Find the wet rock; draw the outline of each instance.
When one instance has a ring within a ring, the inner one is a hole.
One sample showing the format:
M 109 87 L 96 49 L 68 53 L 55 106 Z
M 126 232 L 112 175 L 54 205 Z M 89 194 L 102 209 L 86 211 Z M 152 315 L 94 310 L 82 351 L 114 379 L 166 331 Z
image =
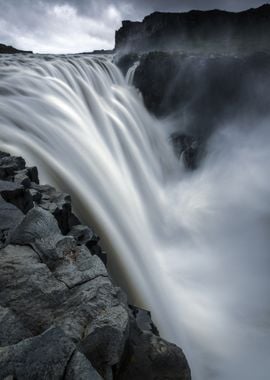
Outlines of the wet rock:
M 0 249 L 7 245 L 9 242 L 12 234 L 18 225 L 20 224 L 24 217 L 24 214 L 16 207 L 10 203 L 6 203 L 0 195 Z
M 78 245 L 82 245 L 83 244 L 87 246 L 92 255 L 95 255 L 99 257 L 106 266 L 107 262 L 107 256 L 106 252 L 102 250 L 98 243 L 100 239 L 99 237 L 93 230 L 86 226 L 80 225 L 75 225 L 77 226 L 73 226 L 68 234 L 68 236 L 73 236 L 75 239 Z
M 202 151 L 203 149 L 200 143 L 197 139 L 192 136 L 185 135 L 177 133 L 171 134 L 171 142 L 173 146 L 174 152 L 178 159 L 182 159 L 184 164 L 186 168 L 194 170 L 198 167 L 199 160 L 202 155 Z
M 14 205 L 19 209 L 25 214 L 26 213 L 34 206 L 32 197 L 28 189 L 26 189 L 21 185 L 12 182 L 0 180 L 0 194 L 5 201 Z
M 116 62 L 115 62 L 122 72 L 124 76 L 126 75 L 129 68 L 132 67 L 135 62 L 138 61 L 139 57 L 138 54 L 134 53 L 129 53 L 131 54 L 120 55 L 118 58 L 116 55 Z
M 39 184 L 38 172 L 36 167 L 30 167 L 19 171 L 16 171 L 14 177 L 14 182 L 18 183 L 23 185 L 24 187 L 29 189 L 31 187 L 31 183 L 33 182 L 37 184 Z
M 186 359 L 181 349 L 176 346 L 176 345 L 169 343 L 158 336 L 149 332 L 142 331 L 133 320 L 131 324 L 130 333 L 124 358 L 116 374 L 117 380 L 123 380 L 127 379 L 132 380 L 139 380 L 143 379 L 156 380 L 191 380 L 191 373 Z
M 88 246 L 86 247 L 92 247 L 96 245 L 99 241 L 100 239 L 99 237 L 93 230 L 86 226 L 82 225 L 75 225 L 77 226 L 73 226 L 68 234 L 69 235 L 74 237 L 78 245 L 84 244 Z
M 56 191 L 56 189 L 51 186 L 47 185 L 38 185 L 32 183 L 31 188 L 40 194 L 41 198 L 38 204 L 43 208 L 51 213 L 56 219 L 58 223 L 60 229 L 63 234 L 67 234 L 73 226 L 80 223 L 77 217 L 72 213 L 71 202 L 71 197 L 67 194 Z
M 67 298 L 67 287 L 62 283 L 57 281 L 46 265 L 42 263 L 37 253 L 31 248 L 27 246 L 22 246 L 10 245 L 1 250 L 0 259 L 0 305 L 5 308 L 10 308 L 19 318 L 22 324 L 34 335 L 39 334 L 51 326 L 54 320 L 54 313 Z
M 129 307 L 135 320 L 138 327 L 141 331 L 149 332 L 154 334 L 155 335 L 159 336 L 159 333 L 157 328 L 154 324 L 151 318 L 151 314 L 148 310 L 142 309 L 133 305 L 129 305 Z
M 115 33 L 115 52 L 136 53 L 154 51 L 160 50 L 165 51 L 170 51 L 174 50 L 187 52 L 192 54 L 211 53 L 249 54 L 258 51 L 269 51 L 270 15 L 270 5 L 266 4 L 256 9 L 251 9 L 238 13 L 222 11 L 223 10 L 197 11 L 193 10 L 186 13 L 170 13 L 156 12 L 144 18 L 142 22 L 132 22 L 127 20 L 122 22 L 122 27 Z
M 35 380 L 40 379 L 49 380 L 64 379 L 62 380 L 88 379 L 99 380 L 101 378 L 82 354 L 77 351 L 75 346 L 71 340 L 67 338 L 59 328 L 51 328 L 41 335 L 27 339 L 15 345 L 0 348 L 0 378 L 3 379 L 8 376 L 12 376 L 18 380 Z
M 107 277 L 107 271 L 103 264 L 96 256 L 92 256 L 86 246 L 77 246 L 75 241 L 71 236 L 67 237 L 62 236 L 61 232 L 53 215 L 49 212 L 41 208 L 37 207 L 28 212 L 22 223 L 21 223 L 14 232 L 12 238 L 12 243 L 16 244 L 31 245 L 38 254 L 41 259 L 50 269 L 58 280 L 64 283 L 69 288 L 73 287 L 91 280 L 99 276 Z
M 136 360 L 143 360 L 137 350 L 137 346 L 147 355 L 152 354 L 153 373 L 157 373 L 159 358 L 157 348 L 161 341 L 152 339 L 152 347 L 145 336 L 158 334 L 148 312 L 134 307 L 129 310 L 126 297 L 120 288 L 113 285 L 104 265 L 98 256 L 102 257 L 103 252 L 98 243 L 100 238 L 89 228 L 81 225 L 72 212 L 70 198 L 65 194 L 60 193 L 50 186 L 40 186 L 32 181 L 37 181 L 37 173 L 30 171 L 26 168 L 14 169 L 14 164 L 5 180 L 0 181 L 0 321 L 0 379 L 14 379 L 18 380 L 35 379 L 97 380 L 103 378 L 107 380 L 122 378 L 132 370 L 134 364 L 130 363 L 130 353 L 135 351 Z M 25 210 L 25 194 L 30 195 L 33 205 L 25 215 L 14 204 Z M 30 179 L 30 189 L 25 189 L 29 182 L 23 186 L 17 182 L 26 177 Z M 17 159 L 0 152 L 0 160 L 7 158 L 15 164 Z M 140 362 L 146 368 L 139 373 L 143 375 L 148 374 L 149 362 Z M 174 370 L 179 370 L 176 364 L 169 360 Z M 62 210 L 62 218 L 54 210 Z M 69 230 L 68 235 L 62 235 L 65 230 Z M 167 369 L 160 372 L 167 375 Z
M 1 151 L 0 162 L 0 179 L 8 179 L 13 177 L 16 171 L 22 170 L 25 169 L 25 160 L 21 157 L 10 156 L 8 153 L 2 152 Z

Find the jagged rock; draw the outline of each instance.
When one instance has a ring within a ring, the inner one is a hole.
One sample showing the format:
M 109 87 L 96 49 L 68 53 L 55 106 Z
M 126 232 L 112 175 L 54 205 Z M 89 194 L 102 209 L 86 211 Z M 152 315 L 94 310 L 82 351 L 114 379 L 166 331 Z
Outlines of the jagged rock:
M 86 226 L 82 225 L 75 225 L 77 226 L 73 226 L 68 234 L 69 235 L 74 237 L 79 245 L 84 244 L 88 247 L 92 247 L 96 245 L 99 241 L 100 239 L 99 237 L 93 230 Z
M 14 205 L 0 198 L 0 231 L 2 238 L 0 249 L 0 379 L 14 379 L 18 380 L 33 379 L 97 380 L 102 378 L 106 380 L 121 379 L 132 370 L 134 363 L 130 363 L 130 352 L 135 352 L 136 359 L 141 360 L 137 347 L 147 354 L 152 354 L 153 373 L 157 373 L 159 359 L 165 357 L 158 354 L 159 340 L 149 340 L 146 336 L 158 333 L 151 321 L 150 314 L 146 311 L 133 307 L 132 313 L 128 307 L 126 297 L 121 290 L 113 285 L 104 265 L 97 255 L 103 253 L 98 244 L 99 238 L 89 227 L 68 225 L 71 230 L 68 235 L 64 236 L 54 214 L 55 205 L 69 203 L 71 208 L 65 217 L 73 218 L 70 199 L 49 186 L 39 186 L 30 180 L 30 190 L 17 183 L 19 177 L 23 178 L 28 168 L 15 169 L 13 164 L 4 181 L 0 181 L 0 193 L 19 205 L 23 204 L 23 198 L 28 191 L 36 204 L 25 215 Z M 185 365 L 180 351 L 166 347 L 170 358 L 168 362 L 172 366 L 172 370 L 179 370 L 178 361 Z M 7 157 L 10 163 L 17 162 L 15 158 L 0 152 L 0 160 Z M 149 362 L 145 358 L 146 369 L 138 373 L 148 376 Z M 170 373 L 165 362 L 160 373 Z M 75 216 L 72 222 L 79 224 Z M 172 379 L 178 379 L 177 372 Z M 99 374 L 93 369 L 92 365 L 98 370 Z M 171 358 L 174 353 L 174 362 Z
M 1 250 L 0 261 L 0 303 L 2 307 L 9 307 L 19 316 L 22 323 L 33 335 L 39 334 L 54 324 L 61 327 L 67 336 L 77 343 L 90 359 L 98 352 L 99 356 L 98 369 L 103 373 L 108 365 L 112 365 L 119 361 L 127 338 L 129 323 L 128 313 L 119 289 L 113 287 L 108 277 L 99 273 L 81 285 L 77 285 L 70 289 L 50 271 L 46 265 L 40 262 L 38 254 L 30 247 L 10 245 Z M 102 330 L 106 331 L 106 344 L 105 344 Z M 69 270 L 75 271 L 73 267 Z M 96 256 L 94 260 L 99 260 Z M 100 334 L 96 333 L 100 330 Z
M 71 288 L 75 286 L 91 280 L 99 276 L 107 277 L 107 270 L 97 256 L 92 256 L 86 246 L 77 246 L 74 238 L 70 236 L 68 237 L 63 237 L 55 219 L 50 212 L 38 207 L 29 211 L 22 223 L 21 223 L 14 232 L 11 241 L 15 244 L 31 245 L 38 254 L 41 259 L 50 269 L 54 274 L 57 279 L 64 283 L 67 287 Z
M 21 157 L 10 156 L 10 154 L 3 152 L 1 152 L 0 161 L 0 179 L 9 179 L 13 177 L 16 171 L 19 171 L 25 169 L 25 160 Z
M 147 310 L 137 307 L 133 305 L 129 305 L 129 307 L 135 320 L 138 327 L 141 331 L 149 332 L 154 334 L 155 335 L 159 336 L 159 333 L 157 328 L 154 324 L 151 318 L 151 313 Z
M 27 339 L 15 345 L 0 348 L 0 378 L 3 379 L 11 375 L 18 380 L 58 380 L 73 380 L 77 379 L 88 380 L 101 380 L 101 378 L 82 354 L 77 351 L 76 347 L 72 341 L 64 335 L 63 331 L 59 328 L 51 328 L 41 335 Z
M 90 363 L 83 354 L 76 350 L 73 354 L 68 366 L 66 369 L 65 376 L 64 380 L 102 380 L 101 376 L 95 370 Z
M 156 12 L 144 18 L 142 22 L 123 21 L 122 26 L 115 34 L 115 51 L 127 53 L 132 52 L 136 53 L 160 50 L 165 51 L 177 50 L 182 52 L 206 54 L 213 53 L 223 53 L 237 54 L 241 53 L 245 55 L 258 51 L 270 51 L 269 43 L 270 27 L 270 5 L 266 4 L 256 9 L 252 9 L 237 13 L 228 12 L 219 10 L 203 11 L 192 11 L 185 13 L 168 13 Z
M 41 195 L 41 199 L 38 203 L 41 207 L 47 210 L 53 214 L 57 221 L 60 229 L 63 234 L 67 234 L 74 225 L 80 224 L 79 220 L 75 216 L 72 212 L 71 207 L 71 197 L 67 194 L 56 191 L 56 189 L 51 186 L 47 185 L 38 185 L 32 183 L 32 189 L 36 191 Z
M 11 235 L 19 224 L 20 224 L 24 217 L 23 213 L 16 207 L 10 203 L 6 203 L 0 195 L 0 249 L 7 245 L 9 243 Z
M 32 197 L 28 189 L 26 189 L 21 185 L 7 181 L 0 180 L 0 194 L 5 201 L 14 205 L 24 213 L 26 213 L 34 206 Z
M 73 236 L 75 238 L 78 245 L 85 244 L 92 254 L 98 256 L 106 266 L 107 263 L 107 256 L 106 252 L 104 252 L 98 244 L 98 243 L 100 239 L 98 235 L 91 229 L 89 227 L 81 225 L 75 225 L 77 226 L 73 226 L 68 234 L 69 236 Z
M 139 380 L 143 379 L 154 380 L 191 380 L 191 375 L 190 370 L 187 362 L 182 350 L 175 345 L 167 342 L 151 332 L 147 332 L 140 330 L 134 321 L 131 324 L 129 337 L 124 358 L 119 368 L 116 373 L 117 380 Z
M 22 246 L 10 245 L 1 250 L 0 259 L 0 306 L 11 309 L 15 314 L 19 316 L 22 323 L 33 335 L 39 334 L 51 326 L 54 320 L 54 314 L 58 307 L 65 302 L 67 295 L 67 287 L 62 283 L 57 281 L 46 265 L 41 262 L 39 257 L 33 249 L 27 246 Z
M 36 167 L 30 167 L 19 171 L 16 171 L 14 177 L 14 182 L 21 184 L 26 188 L 30 188 L 31 186 L 31 182 L 33 182 L 39 185 L 38 172 Z

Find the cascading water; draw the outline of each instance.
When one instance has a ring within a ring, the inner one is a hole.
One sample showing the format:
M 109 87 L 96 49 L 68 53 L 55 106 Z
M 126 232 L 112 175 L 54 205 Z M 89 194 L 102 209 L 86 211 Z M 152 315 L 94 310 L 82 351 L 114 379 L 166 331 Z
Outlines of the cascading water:
M 136 61 L 128 70 L 126 74 L 126 80 L 129 85 L 132 85 L 133 83 L 134 78 L 136 69 L 137 69 L 140 63 L 139 61 Z
M 125 277 L 125 285 L 132 299 L 149 307 L 164 337 L 179 344 L 187 354 L 194 380 L 269 380 L 270 365 L 270 310 L 268 297 L 270 288 L 269 226 L 270 216 L 270 192 L 267 172 L 270 161 L 269 143 L 270 133 L 266 122 L 261 121 L 253 130 L 242 132 L 238 125 L 225 126 L 213 137 L 208 149 L 209 153 L 199 169 L 192 173 L 185 170 L 174 157 L 165 134 L 164 121 L 158 121 L 147 112 L 137 92 L 127 84 L 118 69 L 107 59 L 100 57 L 62 56 L 19 56 L 13 57 L 3 56 L 0 61 L 0 149 L 24 156 L 31 163 L 40 166 L 41 178 L 72 194 L 79 215 L 86 223 L 98 225 L 111 247 L 114 256 L 111 261 L 117 263 L 117 277 Z

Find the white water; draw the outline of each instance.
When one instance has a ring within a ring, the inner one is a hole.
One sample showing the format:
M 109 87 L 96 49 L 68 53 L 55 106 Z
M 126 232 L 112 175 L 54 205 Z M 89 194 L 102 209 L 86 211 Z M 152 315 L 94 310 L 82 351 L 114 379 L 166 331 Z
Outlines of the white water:
M 119 261 L 118 276 L 125 277 L 125 284 L 132 298 L 143 302 L 151 311 L 163 336 L 179 344 L 184 350 L 190 363 L 194 380 L 269 380 L 270 366 L 270 312 L 269 301 L 270 279 L 269 233 L 270 223 L 270 192 L 268 170 L 270 162 L 270 133 L 265 122 L 258 122 L 255 129 L 242 132 L 238 125 L 225 126 L 212 140 L 207 158 L 200 169 L 193 173 L 187 173 L 173 156 L 164 131 L 168 128 L 147 113 L 135 89 L 129 87 L 116 67 L 105 58 L 73 57 L 2 57 L 0 61 L 0 149 L 23 155 L 31 163 L 39 166 L 43 179 L 72 194 L 79 214 L 86 223 L 96 222 L 112 249 L 114 262 Z
M 126 82 L 130 85 L 134 84 L 133 83 L 136 70 L 140 64 L 140 61 L 136 61 L 128 70 L 126 74 Z

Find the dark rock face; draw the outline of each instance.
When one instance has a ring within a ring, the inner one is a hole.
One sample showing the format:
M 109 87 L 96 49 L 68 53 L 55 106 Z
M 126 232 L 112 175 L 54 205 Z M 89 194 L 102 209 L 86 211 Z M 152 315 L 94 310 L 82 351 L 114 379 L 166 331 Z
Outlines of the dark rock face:
M 162 380 L 166 379 L 171 380 L 187 380 L 191 378 L 190 370 L 187 362 L 181 349 L 174 345 L 165 341 L 158 336 L 157 330 L 150 319 L 150 315 L 144 311 L 133 307 L 132 310 L 133 314 L 131 318 L 130 333 L 128 340 L 125 354 L 117 372 L 117 379 L 126 380 L 124 379 L 135 380 L 147 379 L 152 380 Z
M 186 13 L 162 13 L 156 12 L 144 18 L 143 22 L 138 22 L 124 21 L 121 28 L 116 32 L 115 39 L 115 51 L 133 52 L 138 53 L 159 50 L 165 51 L 172 50 L 176 50 L 195 53 L 211 53 L 215 52 L 226 53 L 239 53 L 248 54 L 255 51 L 269 51 L 270 47 L 269 41 L 270 29 L 270 5 L 265 5 L 256 9 L 252 9 L 239 13 L 235 13 L 216 10 L 210 11 L 193 11 Z
M 172 140 L 177 156 L 184 157 L 187 166 L 192 168 L 197 166 L 198 162 L 204 155 L 207 149 L 207 142 L 212 133 L 227 123 L 240 122 L 242 126 L 249 125 L 270 116 L 270 110 L 268 105 L 270 82 L 270 54 L 258 53 L 243 57 L 217 55 L 211 57 L 186 55 L 178 53 L 152 52 L 141 56 L 139 65 L 135 72 L 134 79 L 134 85 L 139 89 L 143 96 L 144 102 L 149 111 L 159 117 L 169 117 L 173 120 L 174 128 Z
M 27 54 L 33 54 L 33 52 L 31 51 L 26 51 L 15 49 L 14 47 L 5 45 L 4 44 L 0 44 L 0 54 L 14 54 L 18 53 Z
M 122 72 L 124 76 L 126 75 L 128 70 L 135 62 L 139 60 L 139 58 L 138 54 L 132 53 L 128 54 L 126 54 L 119 57 L 119 59 L 118 60 L 116 55 L 116 63 Z
M 0 168 L 2 168 L 0 186 L 0 362 L 0 379 L 30 380 L 35 379 L 53 380 L 57 379 L 72 380 L 125 379 L 129 377 L 155 379 L 191 379 L 189 368 L 181 349 L 161 339 L 151 320 L 149 313 L 134 307 L 129 308 L 126 298 L 121 289 L 113 285 L 105 266 L 101 259 L 103 252 L 98 243 L 100 238 L 90 228 L 81 225 L 79 220 L 72 214 L 71 200 L 69 196 L 58 192 L 50 186 L 38 185 L 37 169 L 27 168 L 23 159 L 0 153 Z M 19 210 L 24 203 L 25 192 L 31 199 L 31 208 Z M 131 357 L 131 353 L 136 356 L 135 365 Z

